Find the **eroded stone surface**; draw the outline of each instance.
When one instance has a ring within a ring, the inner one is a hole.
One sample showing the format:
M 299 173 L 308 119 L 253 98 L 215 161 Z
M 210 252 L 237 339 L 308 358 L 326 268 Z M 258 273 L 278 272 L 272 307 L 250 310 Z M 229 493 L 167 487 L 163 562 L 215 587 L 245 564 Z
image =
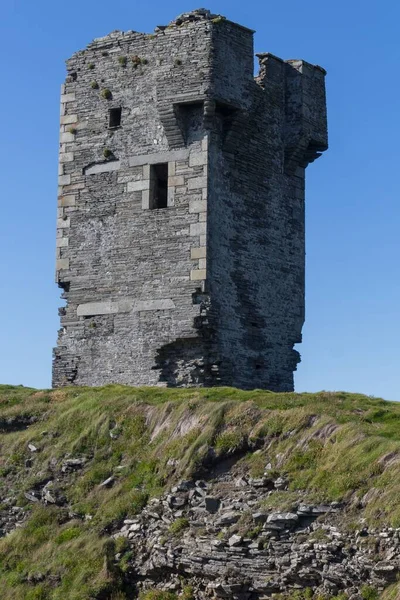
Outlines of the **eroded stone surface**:
M 357 514 L 353 507 L 337 502 L 324 505 L 304 505 L 300 491 L 297 500 L 292 496 L 291 513 L 267 507 L 276 505 L 274 499 L 278 495 L 277 505 L 284 500 L 282 492 L 272 491 L 269 485 L 255 487 L 251 478 L 240 477 L 240 485 L 232 472 L 203 483 L 206 488 L 193 487 L 190 494 L 176 485 L 173 504 L 168 493 L 158 499 L 152 499 L 135 522 L 134 528 L 127 521 L 113 538 L 125 537 L 128 541 L 127 551 L 130 556 L 129 582 L 139 589 L 160 589 L 181 591 L 183 583 L 191 585 L 196 599 L 227 598 L 234 600 L 261 600 L 275 594 L 291 595 L 297 590 L 312 589 L 314 593 L 328 598 L 344 592 L 352 600 L 361 600 L 360 589 L 367 585 L 379 592 L 395 581 L 400 571 L 400 529 L 363 527 L 355 531 L 347 526 Z M 173 524 L 182 517 L 187 525 L 178 534 L 174 533 Z M 209 512 L 208 500 L 211 496 L 219 501 L 217 510 Z M 206 496 L 198 492 L 205 489 Z
M 303 61 L 284 61 L 270 54 L 259 54 L 260 73 L 253 78 L 253 32 L 203 9 L 182 15 L 167 27 L 158 26 L 153 35 L 118 31 L 97 39 L 67 61 L 68 76 L 62 85 L 57 250 L 57 279 L 67 306 L 60 309 L 61 327 L 54 355 L 53 385 L 75 384 L 98 385 L 113 382 L 137 385 L 199 386 L 214 385 L 291 390 L 299 355 L 292 347 L 300 342 L 304 315 L 304 169 L 327 145 L 324 70 Z M 168 187 L 165 208 L 154 209 L 155 164 L 168 164 L 164 171 Z M 120 126 L 109 119 L 120 111 Z

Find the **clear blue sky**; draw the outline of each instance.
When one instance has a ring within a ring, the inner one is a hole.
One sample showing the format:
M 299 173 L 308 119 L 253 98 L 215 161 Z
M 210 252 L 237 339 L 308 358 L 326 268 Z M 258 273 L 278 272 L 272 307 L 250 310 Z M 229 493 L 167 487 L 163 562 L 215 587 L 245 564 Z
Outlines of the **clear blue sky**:
M 327 82 L 330 150 L 307 170 L 307 312 L 301 351 L 302 361 L 296 376 L 296 389 L 314 391 L 323 389 L 357 391 L 400 401 L 399 362 L 400 314 L 400 258 L 399 123 L 400 5 L 397 0 L 335 1 L 216 0 L 206 7 L 255 30 L 255 52 L 269 51 L 283 58 L 302 58 L 321 65 L 328 70 Z M 165 2 L 154 0 L 149 2 L 90 0 L 61 2 L 46 0 L 4 0 L 1 11 L 0 32 L 0 116 L 1 219 L 0 252 L 0 382 L 50 387 L 51 354 L 58 328 L 59 291 L 54 282 L 54 271 L 59 101 L 59 89 L 65 75 L 64 60 L 95 38 L 117 29 L 151 32 L 156 24 L 166 24 L 179 13 L 199 7 L 190 0 Z

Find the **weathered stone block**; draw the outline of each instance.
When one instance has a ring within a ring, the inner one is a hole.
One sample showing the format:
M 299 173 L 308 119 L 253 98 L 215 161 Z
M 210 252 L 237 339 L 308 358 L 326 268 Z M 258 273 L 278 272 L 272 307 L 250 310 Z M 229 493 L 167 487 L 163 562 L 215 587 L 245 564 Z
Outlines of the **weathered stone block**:
M 206 233 L 206 223 L 194 223 L 190 225 L 190 235 L 193 236 L 198 236 Z
M 73 101 L 75 101 L 76 97 L 75 93 L 69 93 L 67 94 L 62 94 L 61 97 L 61 103 L 65 103 Z
M 204 188 L 207 186 L 207 177 L 195 177 L 197 178 L 192 178 L 188 180 L 188 186 L 189 190 Z
M 63 175 L 59 176 L 58 180 L 58 184 L 61 186 L 67 185 L 70 184 L 71 180 L 71 176 L 69 174 L 67 175 Z
M 64 133 L 60 133 L 60 143 L 65 143 L 72 142 L 75 140 L 75 136 L 73 133 L 67 132 L 62 132 Z
M 57 228 L 60 229 L 65 228 L 69 228 L 70 226 L 70 219 L 68 218 L 59 218 L 61 219 L 57 219 Z
M 204 269 L 199 269 L 195 270 L 191 270 L 190 276 L 191 280 L 202 280 L 206 279 L 206 270 Z
M 71 207 L 76 205 L 76 196 L 74 195 L 67 195 L 59 198 L 59 206 L 64 207 Z
M 70 114 L 72 115 L 67 115 L 61 116 L 60 121 L 61 124 L 63 125 L 67 125 L 76 123 L 78 120 L 78 116 L 75 114 Z
M 183 176 L 173 176 L 168 178 L 168 186 L 180 186 L 184 185 L 185 181 Z
M 191 257 L 194 261 L 196 259 L 205 258 L 206 257 L 206 253 L 207 251 L 206 247 L 195 247 L 191 249 Z
M 102 173 L 110 172 L 119 170 L 121 166 L 120 161 L 116 160 L 112 160 L 114 161 L 103 162 L 93 165 L 85 169 L 85 175 L 92 175 Z
M 148 180 L 141 180 L 143 181 L 138 181 L 128 182 L 127 185 L 127 191 L 129 192 L 147 190 L 150 188 L 150 181 Z
M 204 152 L 192 152 L 189 157 L 189 165 L 190 167 L 202 165 L 206 165 L 208 160 L 208 155 L 207 151 L 202 151 Z
M 62 238 L 57 238 L 56 243 L 56 247 L 67 247 L 68 245 L 68 238 L 66 237 L 60 237 Z
M 56 262 L 56 269 L 58 270 L 69 269 L 69 259 L 58 259 Z
M 60 163 L 73 162 L 74 158 L 74 153 L 70 152 L 62 152 L 61 151 L 59 161 L 60 159 Z
M 189 205 L 189 212 L 192 213 L 199 213 L 207 211 L 207 203 L 204 199 L 199 201 L 191 201 Z

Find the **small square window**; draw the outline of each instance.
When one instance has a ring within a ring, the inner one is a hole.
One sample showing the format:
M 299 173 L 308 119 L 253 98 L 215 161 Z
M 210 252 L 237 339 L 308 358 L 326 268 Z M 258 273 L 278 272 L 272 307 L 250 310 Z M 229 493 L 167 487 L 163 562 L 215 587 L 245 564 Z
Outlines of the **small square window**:
M 119 108 L 114 108 L 109 110 L 109 128 L 115 128 L 120 127 L 121 123 L 121 116 L 122 110 L 119 106 Z
M 162 163 L 158 164 L 150 165 L 150 209 L 157 209 L 166 208 L 168 205 L 168 163 Z

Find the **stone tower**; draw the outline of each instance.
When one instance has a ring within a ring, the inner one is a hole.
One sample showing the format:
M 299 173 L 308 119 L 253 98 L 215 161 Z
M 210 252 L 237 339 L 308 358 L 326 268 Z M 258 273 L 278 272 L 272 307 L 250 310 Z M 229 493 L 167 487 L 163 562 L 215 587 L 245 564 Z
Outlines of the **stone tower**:
M 62 90 L 57 245 L 57 279 L 67 305 L 60 309 L 61 326 L 53 364 L 53 385 L 100 385 L 114 382 L 136 385 L 203 386 L 220 385 L 288 391 L 293 389 L 293 374 L 300 356 L 293 346 L 300 342 L 304 315 L 304 180 L 305 168 L 327 148 L 327 136 L 324 70 L 301 60 L 284 61 L 271 54 L 259 54 L 260 73 L 254 78 L 253 31 L 203 9 L 182 15 L 167 27 L 159 26 L 152 35 L 117 31 L 98 39 L 67 61 L 68 76 Z

